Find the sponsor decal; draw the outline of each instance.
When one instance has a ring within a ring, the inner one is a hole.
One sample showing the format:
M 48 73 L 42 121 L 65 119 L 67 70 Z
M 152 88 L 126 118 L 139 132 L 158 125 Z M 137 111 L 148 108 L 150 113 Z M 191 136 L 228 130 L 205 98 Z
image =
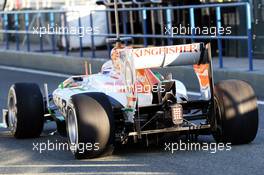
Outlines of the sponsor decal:
M 198 65 L 195 65 L 193 66 L 196 74 L 197 74 L 198 78 L 199 78 L 200 86 L 204 88 L 209 87 L 209 75 L 208 71 L 209 67 L 209 64 L 202 64 Z
M 209 64 L 201 64 L 199 65 L 194 65 L 193 67 L 197 77 L 198 77 L 199 82 L 200 86 L 200 90 L 203 98 L 206 99 L 210 99 L 211 95 L 210 88 L 209 69 Z
M 192 52 L 199 52 L 199 44 L 190 44 L 188 45 L 178 45 L 174 46 L 158 47 L 145 48 L 137 49 L 133 49 L 133 55 L 136 57 L 152 56 L 163 55 L 165 54 L 166 55 L 179 53 Z

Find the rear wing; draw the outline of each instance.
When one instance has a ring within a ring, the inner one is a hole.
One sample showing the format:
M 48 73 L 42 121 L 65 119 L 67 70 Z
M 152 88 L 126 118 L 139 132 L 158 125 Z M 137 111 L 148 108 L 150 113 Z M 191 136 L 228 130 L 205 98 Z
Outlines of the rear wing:
M 125 49 L 120 52 L 121 57 L 129 57 L 133 63 L 134 67 L 134 69 L 139 69 L 154 68 L 163 67 L 176 66 L 191 65 L 200 64 L 206 62 L 206 60 L 204 60 L 204 52 L 205 48 L 203 43 L 193 43 L 195 44 L 175 45 L 171 46 L 153 47 L 146 48 L 132 49 Z

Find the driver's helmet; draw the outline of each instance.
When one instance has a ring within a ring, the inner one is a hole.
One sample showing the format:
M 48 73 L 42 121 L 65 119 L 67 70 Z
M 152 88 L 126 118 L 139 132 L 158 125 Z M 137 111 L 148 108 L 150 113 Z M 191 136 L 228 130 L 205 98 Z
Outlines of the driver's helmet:
M 104 74 L 108 74 L 113 71 L 113 67 L 112 60 L 110 60 L 105 63 L 103 65 L 101 69 L 101 73 Z

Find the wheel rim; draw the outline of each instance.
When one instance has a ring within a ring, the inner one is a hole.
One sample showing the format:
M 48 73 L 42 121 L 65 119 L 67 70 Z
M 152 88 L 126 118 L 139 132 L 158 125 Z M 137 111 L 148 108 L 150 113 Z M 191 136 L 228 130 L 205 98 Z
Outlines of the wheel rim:
M 77 119 L 75 113 L 72 109 L 69 109 L 68 114 L 67 126 L 68 130 L 68 134 L 69 140 L 71 145 L 76 146 L 77 146 L 78 142 L 78 132 Z M 71 150 L 74 152 L 77 150 Z
M 10 130 L 13 134 L 16 132 L 17 124 L 17 108 L 16 103 L 17 103 L 16 99 L 13 95 L 9 98 L 8 113 L 8 122 Z
M 222 116 L 221 112 L 221 108 L 219 102 L 217 98 L 214 98 L 215 110 L 215 118 L 216 116 L 214 123 L 216 125 L 215 129 L 216 129 L 214 134 L 218 137 L 221 137 L 222 133 L 221 118 L 221 114 Z

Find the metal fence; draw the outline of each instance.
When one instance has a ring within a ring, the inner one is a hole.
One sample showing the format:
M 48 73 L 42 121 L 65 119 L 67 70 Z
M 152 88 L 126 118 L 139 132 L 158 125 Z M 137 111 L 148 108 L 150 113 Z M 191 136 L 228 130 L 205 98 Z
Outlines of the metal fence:
M 170 5 L 166 6 L 159 5 L 159 1 L 149 4 L 135 1 L 133 2 L 127 2 L 119 1 L 119 17 L 122 21 L 120 25 L 121 31 L 120 36 L 125 38 L 130 37 L 134 40 L 132 41 L 139 40 L 145 48 L 151 45 L 157 45 L 156 41 L 160 40 L 161 41 L 160 45 L 168 45 L 178 43 L 175 41 L 180 40 L 187 39 L 193 42 L 203 40 L 217 40 L 218 53 L 219 59 L 219 67 L 223 69 L 223 49 L 222 44 L 223 40 L 238 40 L 247 42 L 248 62 L 248 67 L 251 72 L 253 69 L 252 44 L 252 26 L 251 7 L 249 3 L 245 2 L 233 3 L 211 4 L 177 6 Z M 28 10 L 24 11 L 8 11 L 0 12 L 3 20 L 3 28 L 0 32 L 4 35 L 3 43 L 8 51 L 10 42 L 9 37 L 10 33 L 15 36 L 16 50 L 20 51 L 20 40 L 19 35 L 25 35 L 27 52 L 32 52 L 30 36 L 36 34 L 32 29 L 30 25 L 32 18 L 29 16 L 33 14 L 41 18 L 46 17 L 49 25 L 55 27 L 56 16 L 59 16 L 59 24 L 67 27 L 67 14 L 70 10 Z M 247 26 L 242 26 L 247 29 L 247 33 L 244 35 L 224 35 L 219 32 L 222 26 L 222 18 L 221 13 L 222 9 L 231 7 L 242 8 L 246 15 L 246 22 Z M 111 3 L 106 3 L 107 8 L 102 10 L 93 8 L 87 17 L 89 20 L 91 29 L 93 29 L 94 16 L 95 13 L 102 13 L 105 17 L 107 25 L 107 33 L 96 33 L 92 30 L 89 35 L 91 42 L 90 50 L 92 58 L 96 58 L 97 48 L 95 45 L 95 38 L 102 37 L 111 38 L 115 37 L 113 12 L 114 10 Z M 196 11 L 203 9 L 211 9 L 215 10 L 216 14 L 215 22 L 217 31 L 216 35 L 201 34 L 197 35 L 195 33 L 197 19 L 196 18 Z M 188 16 L 191 33 L 187 34 L 174 35 L 166 33 L 166 29 L 173 29 L 173 12 L 183 10 L 184 10 Z M 51 37 L 51 50 L 54 55 L 57 51 L 57 39 L 64 37 L 65 41 L 66 41 L 64 50 L 65 56 L 70 53 L 68 39 L 72 34 L 65 32 L 58 33 L 50 32 L 45 34 Z M 79 56 L 83 58 L 85 50 L 83 48 L 83 37 L 79 37 Z M 79 30 L 82 26 L 81 14 L 77 11 L 71 10 L 71 12 L 79 13 L 77 27 L 78 25 Z M 39 51 L 44 53 L 43 42 L 43 37 L 39 37 Z M 109 53 L 112 46 L 111 42 L 105 44 Z M 13 20 L 13 28 L 10 28 L 10 16 Z M 20 18 L 24 18 L 24 26 L 21 27 Z M 155 25 L 158 16 L 159 28 L 158 30 Z M 136 17 L 138 22 L 136 25 L 132 22 L 136 19 L 132 19 Z M 123 42 L 128 45 L 128 40 Z

